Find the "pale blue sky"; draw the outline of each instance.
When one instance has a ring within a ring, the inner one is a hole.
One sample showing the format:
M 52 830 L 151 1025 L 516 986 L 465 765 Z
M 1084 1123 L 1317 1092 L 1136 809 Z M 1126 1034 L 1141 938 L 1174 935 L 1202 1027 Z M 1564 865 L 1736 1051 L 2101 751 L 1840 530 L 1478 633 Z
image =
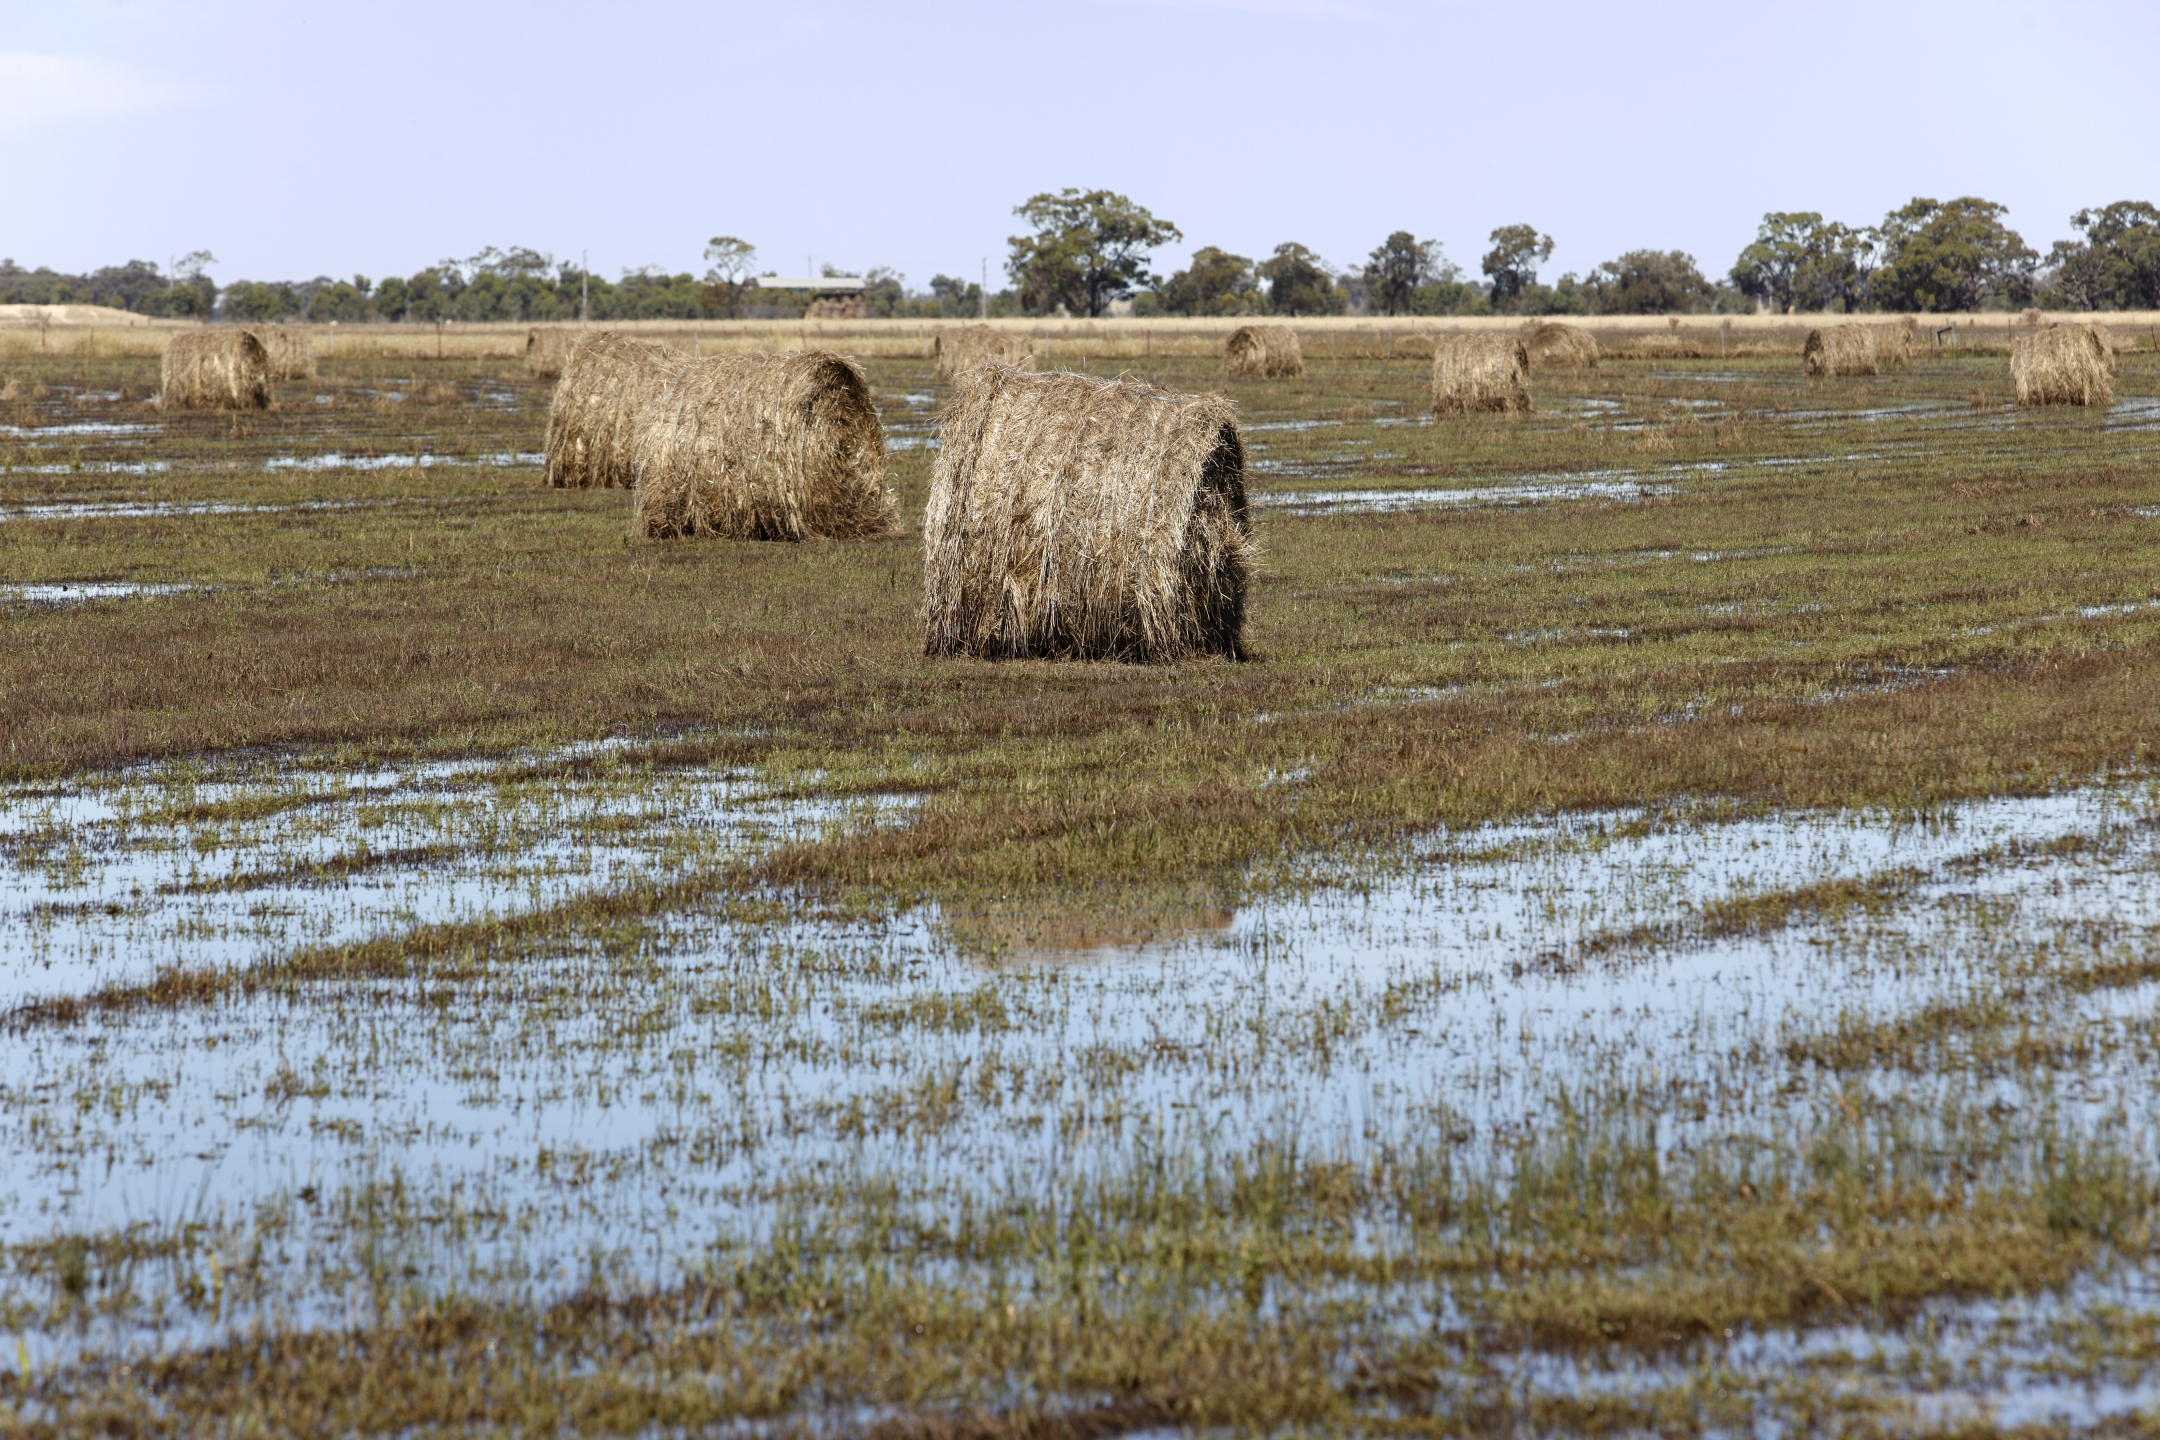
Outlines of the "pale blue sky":
M 1157 254 L 1164 269 L 1205 243 L 1258 258 L 1289 239 L 1349 266 L 1398 227 L 1441 241 L 1473 273 L 1494 226 L 1528 220 L 1557 238 L 1548 279 L 1635 247 L 1684 248 L 1721 274 L 1767 209 L 1810 209 L 1865 224 L 1913 196 L 1978 194 L 2009 204 L 2012 224 L 2043 254 L 2077 208 L 2130 197 L 2160 201 L 2160 120 L 2154 119 L 2151 66 L 2160 49 L 2160 4 L 1409 4 L 1391 0 L 1067 0 L 1059 5 L 552 3 L 0 1 L 0 255 L 69 270 L 213 249 L 220 281 L 406 272 L 492 244 L 589 255 L 600 274 L 643 263 L 700 271 L 704 239 L 722 231 L 752 239 L 768 267 L 893 265 L 918 289 L 936 272 L 997 275 L 1016 202 L 1061 185 L 1120 189 L 1182 228 L 1187 241 Z

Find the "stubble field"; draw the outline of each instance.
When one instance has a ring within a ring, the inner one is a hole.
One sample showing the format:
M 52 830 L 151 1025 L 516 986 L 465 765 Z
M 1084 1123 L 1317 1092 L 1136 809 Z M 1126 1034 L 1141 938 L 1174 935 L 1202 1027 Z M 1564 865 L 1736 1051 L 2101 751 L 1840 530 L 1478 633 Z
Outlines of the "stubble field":
M 1876 380 L 1805 381 L 1795 356 L 1653 354 L 1535 375 L 1529 418 L 1433 420 L 1424 361 L 1386 347 L 1316 346 L 1304 381 L 1229 383 L 1206 352 L 1050 359 L 1231 396 L 1243 416 L 1263 558 L 1244 662 L 1161 667 L 929 660 L 919 652 L 920 534 L 940 401 L 927 358 L 871 354 L 906 535 L 851 546 L 632 541 L 625 494 L 538 488 L 549 389 L 501 358 L 347 353 L 258 416 L 161 413 L 155 359 L 128 353 L 0 356 L 0 905 L 0 1434 L 399 1433 L 1098 1435 L 1159 1428 L 1430 1433 L 2123 1430 L 2160 1424 L 2160 352 L 2129 351 L 2111 410 L 2015 411 L 2000 354 L 1932 352 Z

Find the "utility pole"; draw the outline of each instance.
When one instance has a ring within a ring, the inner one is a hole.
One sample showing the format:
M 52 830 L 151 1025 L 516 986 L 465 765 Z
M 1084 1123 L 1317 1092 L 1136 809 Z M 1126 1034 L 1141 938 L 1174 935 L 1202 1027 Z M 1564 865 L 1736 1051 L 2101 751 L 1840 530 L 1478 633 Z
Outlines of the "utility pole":
M 979 318 L 987 321 L 987 257 L 982 257 L 981 281 L 979 287 L 979 303 L 980 307 Z
M 589 276 L 588 271 L 589 251 L 581 249 L 581 294 L 580 321 L 581 325 L 589 323 Z

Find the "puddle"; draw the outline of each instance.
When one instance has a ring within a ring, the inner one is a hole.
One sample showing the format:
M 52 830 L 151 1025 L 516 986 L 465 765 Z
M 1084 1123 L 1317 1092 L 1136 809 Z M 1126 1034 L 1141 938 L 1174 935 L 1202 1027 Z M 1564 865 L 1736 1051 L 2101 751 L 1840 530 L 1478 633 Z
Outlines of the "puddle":
M 203 502 L 153 502 L 149 501 L 69 502 L 0 507 L 0 523 L 13 521 L 89 520 L 123 518 L 158 518 L 330 511 L 403 506 L 451 506 L 468 502 L 440 497 L 392 497 L 349 501 L 308 501 L 268 504 L 211 501 Z
M 1387 514 L 1418 510 L 1493 506 L 1497 507 L 1595 499 L 1635 502 L 1674 493 L 1673 486 L 1632 481 L 1587 481 L 1571 484 L 1518 484 L 1460 488 L 1452 487 L 1387 488 L 1255 493 L 1254 503 L 1297 515 L 1340 514 Z
M 0 424 L 0 433 L 34 440 L 49 436 L 117 436 L 158 434 L 163 429 L 160 425 L 149 423 L 92 422 L 73 422 L 46 426 L 23 427 Z
M 61 609 L 72 608 L 100 600 L 155 597 L 198 590 L 206 587 L 190 583 L 151 584 L 124 582 L 59 582 L 40 584 L 0 584 L 0 603 L 12 601 L 37 609 Z
M 494 452 L 472 457 L 442 456 L 430 453 L 373 455 L 350 455 L 340 452 L 300 457 L 288 455 L 273 457 L 263 463 L 267 471 L 314 471 L 347 470 L 365 471 L 445 466 L 516 467 L 537 467 L 545 465 L 545 452 Z

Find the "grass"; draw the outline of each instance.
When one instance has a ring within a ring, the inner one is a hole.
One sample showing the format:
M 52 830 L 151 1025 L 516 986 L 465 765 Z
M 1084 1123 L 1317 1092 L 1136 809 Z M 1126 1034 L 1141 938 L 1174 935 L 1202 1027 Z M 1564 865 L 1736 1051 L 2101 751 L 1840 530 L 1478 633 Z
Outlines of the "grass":
M 1313 345 L 1304 382 L 1227 385 L 1248 420 L 1267 565 L 1250 610 L 1254 661 L 1163 668 L 933 661 L 920 655 L 918 540 L 813 546 L 633 543 L 623 497 L 534 487 L 546 394 L 491 357 L 341 359 L 265 417 L 163 417 L 143 407 L 155 363 L 127 354 L 6 358 L 44 397 L 8 406 L 0 446 L 0 775 L 11 787 L 0 858 L 53 909 L 12 911 L 0 1146 L 20 1170 L 0 1217 L 0 1322 L 29 1360 L 0 1381 L 0 1434 L 471 1431 L 639 1433 L 748 1421 L 902 1434 L 1102 1434 L 1152 1425 L 1435 1433 L 1912 1427 L 1934 1389 L 1991 1395 L 2036 1364 L 2146 1394 L 2139 1294 L 2154 1265 L 2152 802 L 2160 586 L 2159 368 L 2129 355 L 2114 415 L 2012 413 L 1998 358 L 1931 356 L 1880 380 L 1804 383 L 1795 360 L 1638 358 L 1538 377 L 1528 420 L 1424 423 L 1425 365 Z M 503 877 L 514 903 L 319 929 L 358 897 L 447 874 Z M 836 818 L 738 845 L 698 841 L 719 771 Z M 931 434 L 927 360 L 871 358 L 893 437 Z M 522 858 L 549 835 L 636 863 L 547 881 Z M 86 581 L 199 588 L 61 607 L 4 588 Z M 1459 491 L 1623 483 L 1637 494 L 1451 504 Z M 892 451 L 904 519 L 919 527 L 931 450 Z M 1140 356 L 1151 380 L 1221 387 L 1206 354 Z M 2051 796 L 2126 795 L 2041 834 Z M 426 783 L 359 778 L 452 762 L 478 768 Z M 1829 860 L 1749 859 L 1804 833 Z

